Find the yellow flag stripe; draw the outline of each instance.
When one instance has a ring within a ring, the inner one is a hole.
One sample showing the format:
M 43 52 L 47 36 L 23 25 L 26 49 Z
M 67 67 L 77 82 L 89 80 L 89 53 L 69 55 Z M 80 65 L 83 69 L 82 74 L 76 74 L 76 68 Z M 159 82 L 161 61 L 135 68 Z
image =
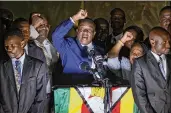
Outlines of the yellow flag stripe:
M 69 108 L 69 112 L 67 113 L 81 113 L 81 107 L 83 102 L 81 97 L 79 95 L 75 89 L 76 88 L 70 88 L 70 95 Z
M 133 113 L 134 101 L 132 94 L 132 92 L 131 87 L 126 94 L 125 94 L 121 100 L 120 107 L 120 113 Z

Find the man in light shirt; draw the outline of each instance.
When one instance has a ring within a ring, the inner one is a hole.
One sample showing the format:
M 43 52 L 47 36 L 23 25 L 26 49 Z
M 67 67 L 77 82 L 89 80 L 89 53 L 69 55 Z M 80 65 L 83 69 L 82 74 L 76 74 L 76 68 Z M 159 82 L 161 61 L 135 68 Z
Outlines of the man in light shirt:
M 170 35 L 168 31 L 161 27 L 155 27 L 150 31 L 149 36 L 151 46 L 151 50 L 150 50 L 143 56 L 135 60 L 133 65 L 131 78 L 131 82 L 133 94 L 135 102 L 142 113 L 171 113 L 171 78 L 170 80 L 171 74 L 171 69 L 170 71 L 171 63 L 171 56 L 169 55 L 168 54 L 170 50 Z

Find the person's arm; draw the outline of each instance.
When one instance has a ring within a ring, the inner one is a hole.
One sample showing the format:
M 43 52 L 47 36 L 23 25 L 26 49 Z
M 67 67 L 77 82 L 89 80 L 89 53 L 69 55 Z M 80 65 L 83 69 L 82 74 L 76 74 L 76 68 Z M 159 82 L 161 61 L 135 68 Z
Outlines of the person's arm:
M 148 99 L 146 89 L 147 86 L 146 86 L 144 78 L 142 71 L 142 70 L 138 61 L 136 59 L 135 62 L 133 65 L 131 79 L 131 83 L 132 89 L 134 100 L 141 112 L 142 113 L 155 113 L 154 110 L 151 105 Z
M 121 60 L 120 61 L 118 57 L 114 57 L 116 58 L 108 58 L 107 63 L 108 68 L 112 71 L 116 71 L 122 69 L 130 71 L 131 69 L 131 65 L 129 59 L 128 59 L 124 57 L 123 56 Z
M 118 41 L 108 53 L 108 57 L 110 58 L 113 57 L 114 58 L 119 56 L 119 53 L 121 49 L 127 41 L 129 41 L 133 39 L 133 37 L 132 33 L 127 31 L 128 32 L 125 32 L 122 38 L 120 39 L 122 40 L 118 40 Z
M 70 31 L 74 24 L 73 22 L 75 22 L 81 19 L 83 19 L 87 17 L 87 12 L 84 10 L 80 10 L 80 11 L 69 19 L 63 22 L 58 26 L 56 28 L 52 34 L 52 39 L 54 47 L 57 49 L 60 54 L 64 52 L 69 42 L 64 38 L 66 34 Z
M 44 109 L 46 104 L 45 105 L 46 95 L 46 88 L 48 80 L 48 74 L 47 70 L 48 70 L 46 65 L 44 64 L 46 63 L 42 63 L 42 64 L 39 69 L 39 72 L 37 76 L 36 91 L 35 101 L 34 102 L 32 106 L 32 110 L 31 113 L 44 113 Z

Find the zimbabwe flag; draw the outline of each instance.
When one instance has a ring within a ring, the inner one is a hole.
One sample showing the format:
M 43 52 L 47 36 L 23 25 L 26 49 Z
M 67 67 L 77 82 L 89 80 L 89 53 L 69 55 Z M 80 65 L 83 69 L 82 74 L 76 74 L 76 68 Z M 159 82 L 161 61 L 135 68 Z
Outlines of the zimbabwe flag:
M 54 97 L 55 113 L 104 113 L 104 95 L 105 91 L 104 88 L 100 87 L 73 87 L 71 88 L 59 88 L 55 90 L 54 91 Z M 110 104 L 112 113 L 140 113 L 137 108 L 135 104 L 133 99 L 132 92 L 131 88 L 123 87 L 115 87 L 111 88 L 111 102 Z

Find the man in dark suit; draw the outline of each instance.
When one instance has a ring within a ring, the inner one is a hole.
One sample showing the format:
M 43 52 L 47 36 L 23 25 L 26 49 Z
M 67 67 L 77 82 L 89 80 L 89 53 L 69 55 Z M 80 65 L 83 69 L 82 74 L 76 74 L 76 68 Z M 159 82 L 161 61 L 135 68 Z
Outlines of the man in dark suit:
M 42 49 L 37 46 L 33 40 L 30 40 L 30 26 L 28 20 L 27 20 L 23 18 L 19 18 L 15 19 L 15 20 L 12 25 L 12 28 L 17 28 L 21 30 L 24 36 L 25 46 L 24 48 L 27 55 L 31 56 L 40 60 L 44 62 L 46 62 L 46 59 Z
M 150 50 L 143 56 L 134 61 L 132 72 L 131 82 L 133 94 L 135 101 L 141 112 L 142 113 L 171 113 L 171 103 L 170 105 L 171 97 L 170 99 L 171 95 L 170 96 L 171 90 L 171 69 L 170 71 L 171 63 L 171 56 L 167 55 L 170 49 L 170 34 L 163 28 L 159 27 L 155 27 L 150 31 L 149 36 L 151 46 L 151 50 Z
M 28 56 L 24 51 L 24 39 L 22 35 L 22 32 L 18 30 L 11 30 L 6 34 L 5 39 L 5 47 L 8 54 L 10 58 L 8 61 L 5 61 L 0 64 L 0 97 L 1 113 L 44 113 L 45 103 L 46 93 L 47 77 L 47 68 L 45 64 L 41 61 L 32 57 Z

